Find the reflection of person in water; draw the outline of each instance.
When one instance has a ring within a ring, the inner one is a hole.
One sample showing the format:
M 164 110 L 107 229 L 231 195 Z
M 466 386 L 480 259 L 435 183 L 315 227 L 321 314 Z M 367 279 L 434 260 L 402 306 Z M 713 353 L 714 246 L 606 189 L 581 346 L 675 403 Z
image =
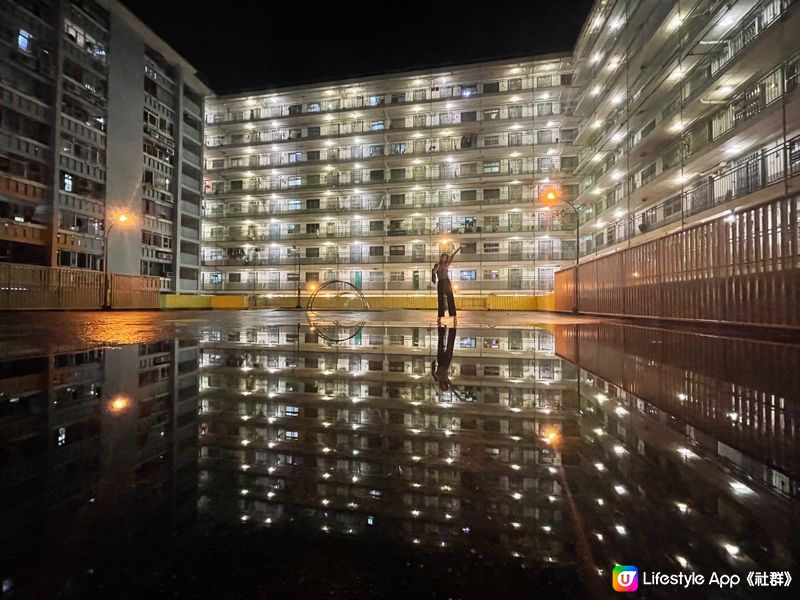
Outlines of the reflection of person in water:
M 432 362 L 431 369 L 432 376 L 437 382 L 441 391 L 446 391 L 451 388 L 451 383 L 449 377 L 449 371 L 453 356 L 455 339 L 457 330 L 454 328 L 448 332 L 446 327 L 440 326 L 438 332 L 437 359 Z M 447 340 L 445 346 L 445 333 L 447 333 Z

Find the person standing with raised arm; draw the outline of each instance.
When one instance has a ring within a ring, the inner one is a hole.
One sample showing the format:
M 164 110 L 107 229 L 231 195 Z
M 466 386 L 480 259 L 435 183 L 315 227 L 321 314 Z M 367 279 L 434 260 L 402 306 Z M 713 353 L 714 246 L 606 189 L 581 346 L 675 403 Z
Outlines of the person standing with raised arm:
M 440 255 L 439 262 L 433 265 L 432 272 L 432 281 L 437 282 L 438 312 L 438 320 L 444 317 L 445 309 L 445 301 L 447 305 L 448 314 L 454 318 L 454 325 L 457 315 L 452 285 L 449 276 L 449 268 L 454 258 L 462 250 L 461 246 L 450 255 L 447 252 Z

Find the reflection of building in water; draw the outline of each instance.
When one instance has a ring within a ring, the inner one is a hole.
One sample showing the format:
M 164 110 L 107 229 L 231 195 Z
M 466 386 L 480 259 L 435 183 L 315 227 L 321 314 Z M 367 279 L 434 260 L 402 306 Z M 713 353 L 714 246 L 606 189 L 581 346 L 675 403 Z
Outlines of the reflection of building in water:
M 582 471 L 572 474 L 581 481 L 578 505 L 596 563 L 603 570 L 602 581 L 616 562 L 665 571 L 719 569 L 742 573 L 750 569 L 796 569 L 800 538 L 795 509 L 798 492 L 797 434 L 798 406 L 792 402 L 800 386 L 800 347 L 606 324 L 593 324 L 574 327 L 557 329 L 557 354 L 580 362 L 580 384 Z
M 570 558 L 571 536 L 564 533 L 560 471 L 571 450 L 568 438 L 574 434 L 575 370 L 555 355 L 552 333 L 537 329 L 458 329 L 450 371 L 451 389 L 441 390 L 430 370 L 436 355 L 436 328 L 405 326 L 367 326 L 344 345 L 330 346 L 310 328 L 293 325 L 205 332 L 201 356 L 201 506 L 220 518 L 270 525 L 291 518 L 308 518 L 319 530 L 336 534 L 360 534 L 371 528 L 409 542 L 431 546 L 496 545 L 505 555 L 561 562 Z
M 5 362 L 0 362 L 0 550 L 0 578 L 9 577 L 18 582 L 14 562 L 38 544 L 70 545 L 69 556 L 58 559 L 65 569 L 97 549 L 90 540 L 92 528 L 123 518 L 129 525 L 136 517 L 134 511 L 147 506 L 147 519 L 192 514 L 196 487 L 198 351 L 196 345 L 171 340 L 135 345 L 72 351 L 25 348 L 25 358 L 15 358 L 12 344 L 3 349 Z M 97 539 L 114 537 L 108 530 Z

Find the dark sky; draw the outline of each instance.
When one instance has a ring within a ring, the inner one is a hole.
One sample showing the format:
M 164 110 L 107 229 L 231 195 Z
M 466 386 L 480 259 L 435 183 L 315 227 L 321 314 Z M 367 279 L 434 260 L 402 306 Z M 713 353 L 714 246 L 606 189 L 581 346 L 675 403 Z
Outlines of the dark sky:
M 452 3 L 430 1 L 426 3 L 394 2 L 372 3 L 306 1 L 238 0 L 208 4 L 199 0 L 121 0 L 125 5 L 196 67 L 217 93 L 223 93 L 429 67 L 491 59 L 571 50 L 593 0 L 518 0 L 514 2 L 483 1 Z

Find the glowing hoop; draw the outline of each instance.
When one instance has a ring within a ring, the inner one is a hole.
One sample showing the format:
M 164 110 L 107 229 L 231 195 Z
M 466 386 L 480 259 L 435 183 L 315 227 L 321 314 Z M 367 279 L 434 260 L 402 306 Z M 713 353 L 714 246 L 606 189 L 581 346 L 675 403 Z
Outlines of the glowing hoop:
M 359 306 L 347 306 L 343 309 L 338 308 L 332 310 L 369 310 L 369 305 L 367 299 L 359 289 L 349 282 L 338 280 L 333 280 L 324 283 L 312 293 L 308 301 L 306 311 L 309 324 L 318 336 L 331 343 L 340 343 L 348 341 L 360 333 L 367 321 L 348 322 L 337 319 L 329 322 L 324 322 L 317 319 L 317 315 L 314 310 L 314 304 L 321 292 L 326 291 L 328 293 L 320 298 L 343 298 L 348 300 L 353 299 L 353 303 Z

